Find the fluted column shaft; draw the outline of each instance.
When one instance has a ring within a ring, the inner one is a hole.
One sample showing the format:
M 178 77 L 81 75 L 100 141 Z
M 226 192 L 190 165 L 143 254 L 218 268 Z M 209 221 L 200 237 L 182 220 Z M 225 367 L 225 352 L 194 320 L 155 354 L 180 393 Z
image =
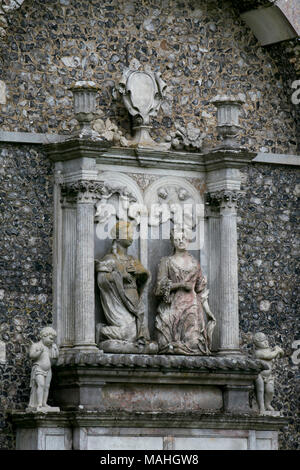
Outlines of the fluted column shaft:
M 63 206 L 63 225 L 62 248 L 62 286 L 61 284 L 62 296 L 61 333 L 61 348 L 72 347 L 74 343 L 74 297 L 72 294 L 75 288 L 75 260 L 76 238 L 76 206 L 66 201 Z
M 64 252 L 64 258 L 67 258 L 63 268 L 66 282 L 65 286 L 66 290 L 65 295 L 71 298 L 64 301 L 66 309 L 63 322 L 65 331 L 65 344 L 68 345 L 72 342 L 74 347 L 83 351 L 96 350 L 95 335 L 95 310 L 94 287 L 94 205 L 101 192 L 102 184 L 95 181 L 85 180 L 81 180 L 76 182 L 65 184 L 63 189 L 67 194 L 69 199 L 74 199 L 73 213 L 76 217 L 72 218 L 70 207 L 65 209 L 65 225 L 63 246 Z
M 239 346 L 239 320 L 238 297 L 238 270 L 237 247 L 237 237 L 236 204 L 239 193 L 232 191 L 227 191 L 219 191 L 210 195 L 212 202 L 219 207 L 219 223 L 220 243 L 219 296 L 220 320 L 219 331 L 219 354 L 236 354 L 240 353 Z
M 93 202 L 88 202 L 78 199 L 76 213 L 76 226 L 77 238 L 76 242 L 75 285 L 75 347 L 95 347 L 95 316 L 94 293 L 94 206 Z

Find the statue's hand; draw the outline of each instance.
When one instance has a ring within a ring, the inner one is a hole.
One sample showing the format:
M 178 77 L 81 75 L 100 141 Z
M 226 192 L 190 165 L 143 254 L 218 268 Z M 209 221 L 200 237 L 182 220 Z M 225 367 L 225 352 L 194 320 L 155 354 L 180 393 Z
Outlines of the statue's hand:
M 275 348 L 277 352 L 279 357 L 283 357 L 284 355 L 284 351 L 278 346 L 275 347 Z
M 32 357 L 34 359 L 39 357 L 43 351 L 43 346 L 39 344 L 34 344 L 31 349 L 30 354 Z
M 183 288 L 183 289 L 189 292 L 193 290 L 193 284 L 189 282 L 185 283 L 184 282 L 182 286 Z
M 126 272 L 124 272 L 122 276 L 123 278 L 123 280 L 127 281 L 131 281 L 132 277 L 130 273 Z
M 136 272 L 136 268 L 134 262 L 130 262 L 128 266 L 127 267 L 127 272 L 130 273 L 134 273 Z

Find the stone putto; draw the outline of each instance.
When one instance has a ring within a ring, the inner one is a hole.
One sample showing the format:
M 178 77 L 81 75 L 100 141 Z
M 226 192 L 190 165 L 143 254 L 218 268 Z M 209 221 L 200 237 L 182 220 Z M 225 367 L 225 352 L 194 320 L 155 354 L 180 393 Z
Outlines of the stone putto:
M 51 364 L 58 358 L 59 352 L 54 340 L 56 336 L 56 331 L 51 327 L 44 327 L 40 333 L 40 341 L 31 345 L 29 353 L 30 358 L 33 360 L 33 366 L 31 372 L 31 379 L 30 384 L 31 390 L 30 399 L 27 411 L 47 412 L 60 411 L 59 407 L 50 407 L 47 403 L 52 375 Z
M 272 374 L 272 365 L 276 357 L 283 357 L 284 351 L 279 346 L 275 346 L 275 348 L 270 348 L 267 337 L 263 332 L 259 332 L 254 335 L 253 340 L 255 348 L 255 357 L 261 360 L 264 365 L 268 367 L 258 375 L 256 382 L 256 394 L 258 407 L 261 414 L 268 412 L 274 413 L 274 408 L 270 405 L 274 395 L 274 378 Z

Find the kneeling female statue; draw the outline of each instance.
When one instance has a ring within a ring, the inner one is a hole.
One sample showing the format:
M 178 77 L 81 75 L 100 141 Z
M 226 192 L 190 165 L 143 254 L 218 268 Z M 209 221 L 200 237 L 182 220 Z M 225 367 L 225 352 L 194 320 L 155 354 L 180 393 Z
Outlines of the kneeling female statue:
M 143 292 L 150 277 L 150 273 L 145 269 L 139 260 L 126 253 L 133 240 L 133 227 L 129 222 L 121 221 L 115 225 L 114 236 L 111 252 L 104 256 L 100 261 L 96 261 L 97 281 L 100 291 L 101 302 L 107 324 L 99 323 L 96 328 L 98 346 L 106 352 L 123 353 L 155 353 L 158 345 L 150 342 L 148 329 L 144 323 L 144 305 L 142 297 Z
M 208 294 L 206 277 L 202 275 L 200 265 L 193 256 L 188 253 L 187 248 L 189 243 L 188 236 L 182 231 L 172 231 L 171 240 L 174 246 L 174 252 L 172 256 L 162 258 L 159 267 L 157 284 L 155 293 L 160 299 L 156 321 L 156 329 L 159 352 L 167 354 L 206 355 L 211 353 L 212 335 L 216 322 L 215 318 L 208 305 Z

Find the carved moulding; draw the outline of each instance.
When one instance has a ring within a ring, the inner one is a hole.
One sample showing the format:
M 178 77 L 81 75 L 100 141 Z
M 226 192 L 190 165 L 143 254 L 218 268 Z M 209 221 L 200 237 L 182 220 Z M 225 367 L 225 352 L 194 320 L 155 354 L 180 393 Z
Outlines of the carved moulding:
M 261 361 L 244 357 L 233 358 L 228 357 L 194 356 L 172 355 L 125 354 L 106 354 L 96 353 L 90 354 L 79 352 L 67 352 L 60 354 L 57 364 L 57 368 L 67 365 L 88 365 L 93 366 L 97 365 L 112 368 L 125 367 L 141 369 L 160 369 L 200 371 L 242 371 L 247 372 L 258 373 L 268 368 Z
M 190 121 L 185 128 L 177 123 L 175 123 L 176 131 L 170 134 L 167 138 L 167 140 L 171 141 L 171 146 L 176 150 L 182 150 L 196 152 L 201 152 L 203 144 L 203 141 L 206 136 L 200 129 L 196 127 Z

